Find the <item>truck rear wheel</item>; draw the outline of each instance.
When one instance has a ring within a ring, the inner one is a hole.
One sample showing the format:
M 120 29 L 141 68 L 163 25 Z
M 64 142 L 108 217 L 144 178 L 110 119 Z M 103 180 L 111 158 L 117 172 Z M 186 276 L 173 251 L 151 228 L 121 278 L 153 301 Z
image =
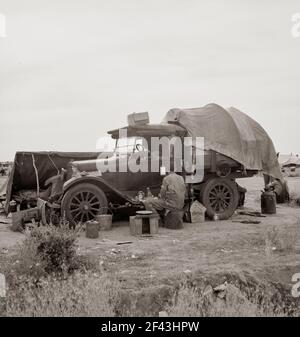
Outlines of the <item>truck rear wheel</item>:
M 87 221 L 92 220 L 99 214 L 103 214 L 107 213 L 107 208 L 108 204 L 106 196 L 102 190 L 96 186 L 92 184 L 86 183 L 82 183 L 71 188 L 66 192 L 63 198 L 61 206 L 62 213 L 66 218 L 69 222 L 71 226 L 75 227 L 77 223 L 84 223 Z
M 235 182 L 229 179 L 219 178 L 214 178 L 207 181 L 202 187 L 200 194 L 200 200 L 207 210 L 206 211 L 207 215 L 212 219 L 216 213 L 220 220 L 225 220 L 230 218 L 238 207 L 239 197 L 237 186 Z

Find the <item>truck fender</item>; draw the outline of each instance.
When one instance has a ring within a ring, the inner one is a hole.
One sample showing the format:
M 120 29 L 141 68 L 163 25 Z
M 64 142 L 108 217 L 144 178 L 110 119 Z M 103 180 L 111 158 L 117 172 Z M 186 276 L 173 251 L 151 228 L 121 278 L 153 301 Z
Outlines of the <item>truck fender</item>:
M 100 177 L 89 176 L 85 176 L 83 177 L 77 177 L 79 178 L 74 177 L 70 179 L 64 184 L 63 189 L 63 194 L 64 194 L 71 188 L 76 185 L 83 183 L 89 183 L 99 187 L 107 196 L 107 194 L 111 195 L 109 199 L 114 199 L 114 201 L 120 203 L 129 202 L 132 204 L 138 203 L 125 194 L 115 188 L 108 183 L 104 179 Z

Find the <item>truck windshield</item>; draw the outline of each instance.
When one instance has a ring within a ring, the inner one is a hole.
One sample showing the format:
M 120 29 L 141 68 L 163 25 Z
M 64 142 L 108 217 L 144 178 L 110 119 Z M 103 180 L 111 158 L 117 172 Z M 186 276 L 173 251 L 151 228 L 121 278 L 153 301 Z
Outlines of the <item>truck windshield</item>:
M 134 137 L 130 137 L 126 138 L 120 138 L 117 140 L 115 152 L 118 154 L 131 153 L 138 151 L 145 151 L 144 147 L 143 146 L 142 138 Z

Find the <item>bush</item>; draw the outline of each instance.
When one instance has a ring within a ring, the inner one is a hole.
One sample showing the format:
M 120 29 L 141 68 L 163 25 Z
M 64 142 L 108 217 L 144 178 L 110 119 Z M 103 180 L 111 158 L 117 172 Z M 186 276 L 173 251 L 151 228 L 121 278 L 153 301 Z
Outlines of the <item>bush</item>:
M 22 244 L 19 247 L 11 270 L 18 275 L 25 275 L 33 277 L 37 280 L 50 274 L 70 274 L 80 267 L 81 262 L 80 258 L 76 253 L 76 241 L 78 232 L 69 229 L 67 225 L 62 224 L 58 227 L 52 226 L 45 226 L 37 227 L 26 233 L 26 237 Z

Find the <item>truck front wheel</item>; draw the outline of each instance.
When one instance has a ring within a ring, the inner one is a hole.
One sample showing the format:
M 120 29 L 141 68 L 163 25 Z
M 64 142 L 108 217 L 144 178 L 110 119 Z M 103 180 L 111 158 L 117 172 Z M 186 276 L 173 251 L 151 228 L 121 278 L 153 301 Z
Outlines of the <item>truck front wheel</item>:
M 239 198 L 239 194 L 238 189 L 236 184 L 233 180 L 221 178 L 213 178 L 204 183 L 201 189 L 200 196 L 200 200 L 206 208 L 206 212 L 208 216 L 212 219 L 216 213 L 220 220 L 225 220 L 230 218 L 238 207 Z
M 61 206 L 62 214 L 69 222 L 71 227 L 75 227 L 77 223 L 84 223 L 87 221 L 92 220 L 99 214 L 104 214 L 107 212 L 107 208 L 108 204 L 106 196 L 102 190 L 96 186 L 92 184 L 87 183 L 83 183 L 70 188 L 65 194 L 63 198 Z

